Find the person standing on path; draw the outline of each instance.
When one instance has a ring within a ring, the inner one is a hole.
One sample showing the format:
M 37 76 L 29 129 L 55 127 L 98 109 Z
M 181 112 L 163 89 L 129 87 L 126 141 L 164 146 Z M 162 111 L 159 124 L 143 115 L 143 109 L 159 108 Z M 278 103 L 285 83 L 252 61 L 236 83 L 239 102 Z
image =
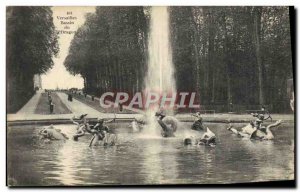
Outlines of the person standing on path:
M 48 98 L 49 106 L 52 102 L 53 101 L 51 96 L 49 96 Z
M 51 101 L 53 100 L 49 101 L 50 114 L 53 114 L 54 106 L 53 102 Z

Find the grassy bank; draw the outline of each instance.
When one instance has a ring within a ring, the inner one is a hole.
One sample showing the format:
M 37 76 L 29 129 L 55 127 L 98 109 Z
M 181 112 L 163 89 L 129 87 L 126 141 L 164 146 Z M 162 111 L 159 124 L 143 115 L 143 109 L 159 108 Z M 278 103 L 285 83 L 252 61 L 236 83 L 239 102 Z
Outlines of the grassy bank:
M 57 95 L 56 93 L 52 93 L 51 95 L 54 106 L 53 114 L 68 114 L 72 113 L 65 105 L 60 99 Z M 35 114 L 41 114 L 45 115 L 46 114 L 50 114 L 49 104 L 48 97 L 47 93 L 42 93 L 39 101 L 37 106 L 35 110 Z
M 103 113 L 118 113 L 123 114 L 121 113 L 130 114 L 136 114 L 135 112 L 125 109 L 124 108 L 121 112 L 119 109 L 120 108 L 111 108 L 105 109 L 100 106 L 99 100 L 98 98 L 94 98 L 94 102 L 90 97 L 85 97 L 84 95 L 76 94 L 72 94 L 73 98 L 74 98 L 78 100 L 83 103 L 96 110 Z M 66 94 L 68 94 L 67 92 Z

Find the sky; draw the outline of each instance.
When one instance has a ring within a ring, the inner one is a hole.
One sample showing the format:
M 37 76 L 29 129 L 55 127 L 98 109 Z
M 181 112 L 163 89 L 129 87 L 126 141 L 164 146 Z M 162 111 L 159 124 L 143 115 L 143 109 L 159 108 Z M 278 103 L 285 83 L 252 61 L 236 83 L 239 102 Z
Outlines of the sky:
M 66 88 L 70 88 L 74 87 L 79 88 L 83 88 L 83 78 L 79 75 L 74 76 L 69 73 L 64 66 L 63 63 L 68 54 L 68 50 L 71 42 L 75 34 L 58 34 L 59 38 L 58 41 L 60 49 L 57 57 L 53 57 L 54 64 L 53 68 L 46 73 L 41 76 L 42 80 L 42 88 L 45 89 Z M 53 15 L 53 20 L 56 30 L 62 30 L 75 31 L 84 23 L 85 19 L 85 14 L 88 13 L 95 12 L 95 7 L 64 7 L 61 6 L 57 7 L 52 7 Z M 75 20 L 63 20 L 66 21 L 73 21 L 75 24 L 69 25 L 70 29 L 63 29 L 66 25 L 61 23 L 62 20 L 58 19 L 57 16 L 66 17 L 71 15 L 67 15 L 67 12 L 72 12 L 72 16 L 78 18 Z

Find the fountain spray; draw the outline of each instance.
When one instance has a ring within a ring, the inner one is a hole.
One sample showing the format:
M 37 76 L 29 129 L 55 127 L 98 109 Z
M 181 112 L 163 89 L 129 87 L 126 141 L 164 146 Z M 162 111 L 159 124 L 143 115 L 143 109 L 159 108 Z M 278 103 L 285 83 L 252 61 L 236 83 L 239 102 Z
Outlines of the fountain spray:
M 148 69 L 145 81 L 145 90 L 146 94 L 150 92 L 155 92 L 160 95 L 164 93 L 175 93 L 176 89 L 174 77 L 174 67 L 172 61 L 172 54 L 170 40 L 169 20 L 169 16 L 168 7 L 161 6 L 159 7 L 151 7 L 151 14 L 150 29 L 148 45 Z M 146 113 L 147 117 L 148 127 L 145 131 L 148 135 L 158 135 L 160 131 L 154 115 L 156 111 L 159 111 L 160 106 L 154 106 L 147 109 Z

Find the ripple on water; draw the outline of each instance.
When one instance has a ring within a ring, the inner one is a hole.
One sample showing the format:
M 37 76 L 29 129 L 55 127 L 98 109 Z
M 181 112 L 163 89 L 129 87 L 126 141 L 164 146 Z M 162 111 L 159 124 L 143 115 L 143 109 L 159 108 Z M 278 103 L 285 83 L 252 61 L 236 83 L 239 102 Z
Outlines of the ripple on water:
M 218 183 L 260 181 L 268 180 L 293 179 L 294 172 L 293 131 L 292 125 L 276 129 L 275 141 L 265 142 L 244 140 L 233 135 L 225 129 L 223 124 L 209 124 L 210 128 L 217 135 L 217 143 L 216 147 L 198 146 L 184 146 L 182 142 L 183 135 L 180 129 L 174 138 L 163 138 L 159 136 L 146 136 L 140 133 L 130 133 L 123 130 L 118 135 L 117 146 L 109 147 L 98 146 L 93 148 L 88 146 L 91 136 L 87 135 L 80 138 L 78 142 L 71 140 L 65 142 L 55 141 L 48 143 L 43 143 L 36 137 L 37 129 L 30 126 L 10 128 L 7 136 L 8 150 L 8 168 L 9 176 L 20 185 L 33 183 L 37 185 L 82 185 L 105 184 L 157 184 L 161 183 L 168 184 L 191 183 Z M 56 125 L 60 129 L 70 137 L 76 132 L 75 125 Z

